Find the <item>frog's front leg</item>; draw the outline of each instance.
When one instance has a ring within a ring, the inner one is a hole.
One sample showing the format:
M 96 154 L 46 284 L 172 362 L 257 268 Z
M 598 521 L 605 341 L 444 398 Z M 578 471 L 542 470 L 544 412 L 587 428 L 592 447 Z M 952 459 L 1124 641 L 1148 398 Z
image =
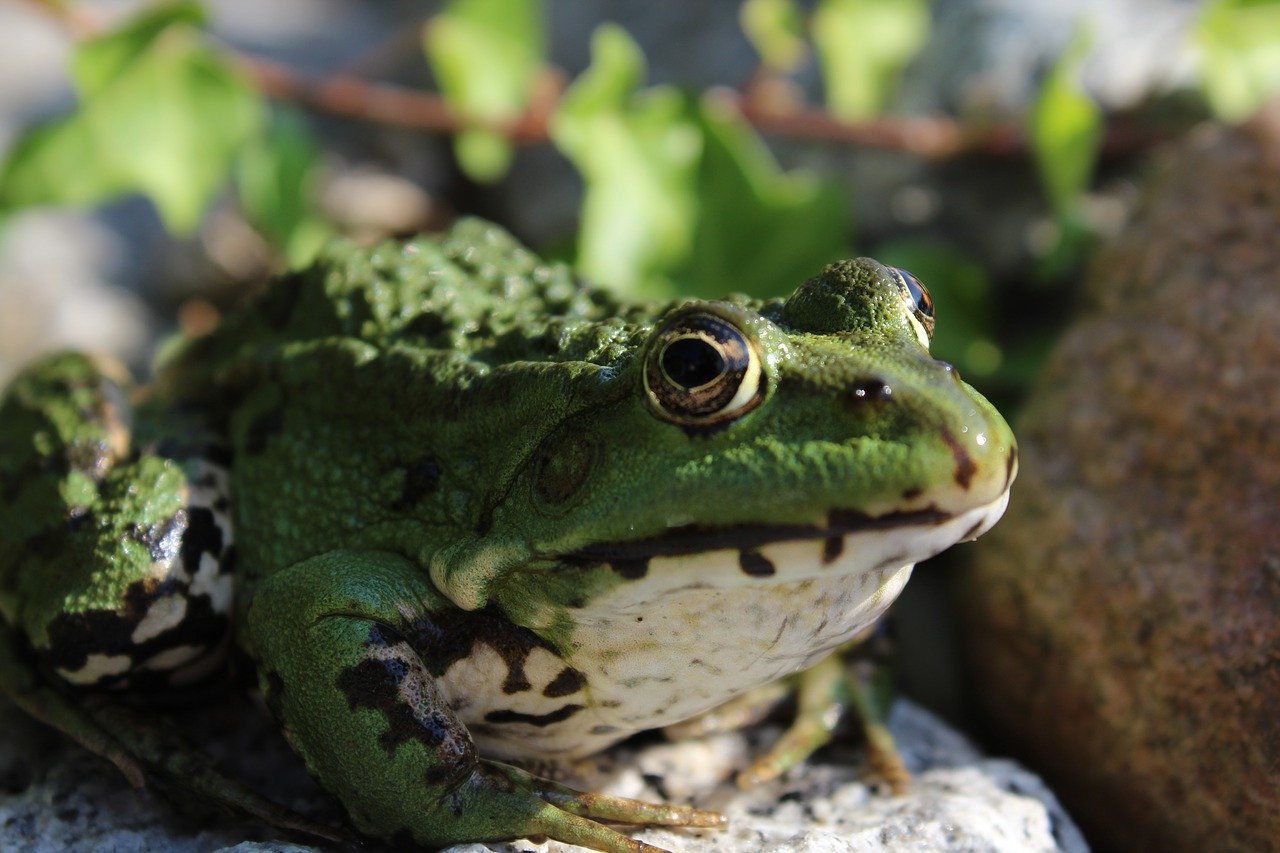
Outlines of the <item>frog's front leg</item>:
M 434 630 L 431 614 L 453 605 L 437 594 L 420 566 L 388 553 L 336 552 L 313 558 L 264 580 L 254 593 L 248 616 L 248 644 L 258 661 L 261 687 L 295 749 L 304 757 L 312 773 L 342 801 L 360 831 L 389 840 L 436 846 L 459 842 L 543 836 L 604 851 L 642 851 L 655 849 L 595 822 L 706 826 L 722 826 L 721 815 L 686 807 L 653 805 L 629 799 L 582 793 L 506 765 L 478 758 L 467 730 L 450 709 L 420 656 L 434 644 L 456 641 Z

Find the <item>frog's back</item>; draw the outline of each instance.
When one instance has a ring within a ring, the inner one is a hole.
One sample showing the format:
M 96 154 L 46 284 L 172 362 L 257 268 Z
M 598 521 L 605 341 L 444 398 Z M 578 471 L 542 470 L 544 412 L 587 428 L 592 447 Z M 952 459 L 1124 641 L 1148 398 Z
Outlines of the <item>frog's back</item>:
M 176 397 L 201 399 L 214 387 L 249 383 L 254 367 L 269 362 L 290 345 L 325 339 L 357 340 L 380 350 L 399 345 L 447 353 L 483 368 L 516 361 L 616 361 L 653 313 L 651 307 L 621 302 L 606 291 L 582 283 L 564 264 L 544 262 L 502 229 L 481 220 L 462 219 L 447 232 L 403 242 L 389 241 L 367 249 L 343 240 L 330 244 L 310 268 L 279 278 L 207 336 L 181 344 L 161 363 L 161 386 Z

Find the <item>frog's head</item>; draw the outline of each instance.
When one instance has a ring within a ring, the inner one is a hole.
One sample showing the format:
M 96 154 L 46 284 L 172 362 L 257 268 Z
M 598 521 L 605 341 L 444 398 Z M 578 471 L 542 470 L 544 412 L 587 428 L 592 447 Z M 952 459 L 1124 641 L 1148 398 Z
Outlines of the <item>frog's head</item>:
M 571 412 L 548 430 L 495 505 L 482 537 L 434 562 L 432 575 L 448 594 L 465 607 L 482 604 L 496 579 L 536 576 L 539 594 L 566 601 L 617 582 L 697 583 L 701 588 L 786 582 L 909 565 L 986 531 L 1003 512 L 1016 470 L 1015 438 L 998 412 L 928 349 L 935 319 L 929 294 L 913 275 L 866 258 L 831 265 L 782 301 L 680 301 L 661 313 L 628 357 L 577 378 Z M 587 574 L 558 583 L 576 570 Z

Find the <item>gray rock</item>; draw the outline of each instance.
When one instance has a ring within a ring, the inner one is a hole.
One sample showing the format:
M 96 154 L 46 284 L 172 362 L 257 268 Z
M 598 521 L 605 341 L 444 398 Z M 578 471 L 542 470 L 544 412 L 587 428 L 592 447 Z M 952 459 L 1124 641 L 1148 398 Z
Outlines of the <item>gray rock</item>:
M 1088 849 L 1071 821 L 1040 781 L 1010 761 L 984 759 L 967 740 L 918 707 L 901 700 L 895 707 L 890 724 L 916 777 L 907 797 L 892 797 L 862 780 L 861 749 L 838 744 L 777 782 L 741 793 L 728 779 L 779 733 L 774 726 L 672 744 L 656 737 L 622 746 L 574 767 L 574 782 L 589 789 L 653 800 L 691 801 L 726 812 L 731 822 L 727 831 L 640 830 L 637 837 L 680 852 L 721 851 L 973 850 L 1084 851 Z M 112 767 L 29 720 L 10 705 L 0 707 L 0 850 L 224 850 L 287 853 L 325 849 L 294 844 L 260 826 L 230 819 L 184 818 L 154 796 L 134 794 Z M 334 808 L 314 785 L 263 714 L 238 697 L 182 718 L 183 728 L 239 777 L 303 813 L 331 816 Z M 557 842 L 454 846 L 450 852 L 529 850 L 559 853 L 578 849 Z

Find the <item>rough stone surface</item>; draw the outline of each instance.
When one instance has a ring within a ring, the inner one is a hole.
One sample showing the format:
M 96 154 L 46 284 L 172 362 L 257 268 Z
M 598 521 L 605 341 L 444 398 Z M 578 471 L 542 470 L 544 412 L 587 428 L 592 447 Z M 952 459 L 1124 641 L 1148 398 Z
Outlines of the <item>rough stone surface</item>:
M 732 821 L 729 830 L 693 832 L 648 829 L 637 834 L 646 841 L 678 851 L 768 851 L 939 850 L 1087 851 L 1080 834 L 1039 779 L 1010 761 L 984 759 L 966 740 L 923 710 L 902 700 L 896 706 L 890 723 L 916 776 L 909 796 L 893 798 L 862 781 L 861 750 L 855 746 L 835 746 L 781 781 L 744 793 L 725 780 L 779 733 L 773 726 L 674 744 L 655 736 L 623 746 L 583 763 L 567 781 L 621 795 L 689 801 L 725 811 Z M 0 848 L 36 851 L 142 850 L 191 851 L 218 849 L 286 853 L 327 848 L 295 844 L 253 823 L 178 817 L 162 800 L 133 793 L 113 768 L 29 720 L 8 704 L 0 704 Z M 333 807 L 309 779 L 262 714 L 242 699 L 233 699 L 182 718 L 182 726 L 237 775 L 291 807 L 312 815 L 333 816 Z M 556 852 L 578 850 L 555 842 L 457 846 L 452 853 L 487 850 Z
M 1280 489 L 1280 111 L 1273 110 L 1239 132 L 1207 129 L 1168 152 L 1150 176 L 1142 209 L 1126 233 L 1098 257 L 1090 282 L 1091 306 L 1058 347 L 1017 429 L 1023 464 L 1009 514 L 977 547 L 968 583 L 968 636 L 980 695 L 998 729 L 1012 734 L 1032 764 L 1045 770 L 1075 814 L 1115 849 L 1280 850 Z

